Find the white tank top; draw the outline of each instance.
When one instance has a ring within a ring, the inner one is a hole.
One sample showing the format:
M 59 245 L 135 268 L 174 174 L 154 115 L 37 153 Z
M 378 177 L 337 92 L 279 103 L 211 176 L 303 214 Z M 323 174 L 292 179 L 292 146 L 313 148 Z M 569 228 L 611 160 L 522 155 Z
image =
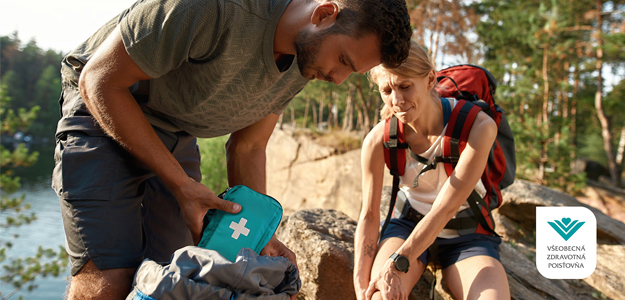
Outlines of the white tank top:
M 448 178 L 445 168 L 443 163 L 438 163 L 436 168 L 428 171 L 422 174 L 418 181 L 419 187 L 413 187 L 413 183 L 416 176 L 423 169 L 424 165 L 413 158 L 409 154 L 410 149 L 406 149 L 406 162 L 404 175 L 400 177 L 400 190 L 404 192 L 411 206 L 420 213 L 425 215 L 430 211 L 435 200 Z M 429 160 L 429 159 L 442 155 L 443 140 L 447 124 L 437 139 L 428 150 L 422 153 L 417 154 Z M 448 229 L 443 229 L 437 237 L 446 238 L 459 237 L 456 230 Z M 479 195 L 483 197 L 487 193 L 481 180 L 476 184 L 475 189 Z M 447 98 L 451 105 L 452 111 L 458 101 L 452 98 Z M 458 212 L 469 207 L 468 203 L 465 200 L 458 210 Z

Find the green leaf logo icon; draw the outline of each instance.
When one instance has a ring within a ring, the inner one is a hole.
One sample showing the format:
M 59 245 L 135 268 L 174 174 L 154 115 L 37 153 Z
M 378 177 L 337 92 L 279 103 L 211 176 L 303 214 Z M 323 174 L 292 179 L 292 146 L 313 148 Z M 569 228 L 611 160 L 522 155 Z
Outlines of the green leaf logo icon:
M 585 222 L 578 222 L 578 220 L 571 221 L 571 218 L 563 218 L 560 220 L 554 220 L 554 222 L 548 222 L 551 227 L 566 241 L 571 238 L 576 231 L 578 231 Z

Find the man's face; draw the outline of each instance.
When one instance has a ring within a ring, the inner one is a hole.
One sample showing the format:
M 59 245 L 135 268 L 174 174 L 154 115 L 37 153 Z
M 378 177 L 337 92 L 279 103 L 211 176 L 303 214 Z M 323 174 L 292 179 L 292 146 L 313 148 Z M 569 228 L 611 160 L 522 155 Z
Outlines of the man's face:
M 310 80 L 315 79 L 323 80 L 337 84 L 342 83 L 353 71 L 362 74 L 381 63 L 381 57 L 378 38 L 372 33 L 366 34 L 357 39 L 347 35 L 339 34 L 332 34 L 325 32 L 310 32 L 302 30 L 297 36 L 295 43 L 297 54 L 297 60 L 301 74 L 306 78 Z

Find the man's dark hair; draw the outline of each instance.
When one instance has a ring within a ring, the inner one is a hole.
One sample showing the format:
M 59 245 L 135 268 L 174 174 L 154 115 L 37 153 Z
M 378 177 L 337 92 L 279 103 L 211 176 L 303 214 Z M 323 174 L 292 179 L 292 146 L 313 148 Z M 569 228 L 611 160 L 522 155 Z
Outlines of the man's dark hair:
M 412 29 L 410 25 L 410 19 L 406 5 L 405 0 L 335 0 L 341 9 L 336 19 L 336 27 L 337 32 L 358 38 L 365 34 L 372 32 L 377 35 L 381 43 L 381 61 L 384 67 L 389 68 L 394 68 L 399 66 L 408 56 L 411 44 L 410 40 L 412 33 Z

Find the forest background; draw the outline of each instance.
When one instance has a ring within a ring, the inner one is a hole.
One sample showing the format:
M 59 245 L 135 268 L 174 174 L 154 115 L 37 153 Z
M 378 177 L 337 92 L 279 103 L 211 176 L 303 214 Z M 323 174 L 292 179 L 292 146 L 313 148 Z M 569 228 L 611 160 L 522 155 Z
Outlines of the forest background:
M 574 171 L 574 162 L 592 160 L 602 165 L 611 184 L 622 187 L 623 159 L 625 147 L 625 67 L 625 0 L 610 1 L 596 0 L 496 0 L 471 1 L 451 0 L 408 0 L 415 39 L 425 47 L 438 69 L 461 63 L 477 64 L 486 68 L 497 78 L 499 84 L 495 100 L 505 111 L 515 136 L 517 160 L 517 177 L 560 189 L 571 194 L 579 193 L 586 181 L 586 173 Z M 54 133 L 59 116 L 58 100 L 61 91 L 60 62 L 66 53 L 38 48 L 35 39 L 24 44 L 16 33 L 0 37 L 0 106 L 2 142 L 14 139 L 19 131 L 19 138 L 30 137 L 33 142 L 54 143 Z M 341 86 L 314 80 L 293 100 L 282 116 L 281 122 L 317 134 L 342 131 L 354 132 L 362 139 L 378 121 L 382 102 L 377 90 L 365 75 L 352 74 Z M 13 169 L 32 164 L 34 157 L 24 147 L 10 150 L 2 147 L 2 213 L 12 209 L 15 215 L 0 225 L 5 228 L 28 221 L 29 216 L 23 214 L 23 203 L 11 196 L 19 182 L 13 175 Z M 226 136 L 215 139 L 199 141 L 205 160 L 202 164 L 203 172 L 225 174 L 225 157 L 214 154 L 222 152 Z M 226 187 L 225 176 L 212 175 L 204 183 L 218 192 Z M 606 78 L 620 78 L 618 82 L 606 85 Z M 54 257 L 63 259 L 62 254 L 54 253 Z M 0 249 L 0 263 L 5 259 Z

